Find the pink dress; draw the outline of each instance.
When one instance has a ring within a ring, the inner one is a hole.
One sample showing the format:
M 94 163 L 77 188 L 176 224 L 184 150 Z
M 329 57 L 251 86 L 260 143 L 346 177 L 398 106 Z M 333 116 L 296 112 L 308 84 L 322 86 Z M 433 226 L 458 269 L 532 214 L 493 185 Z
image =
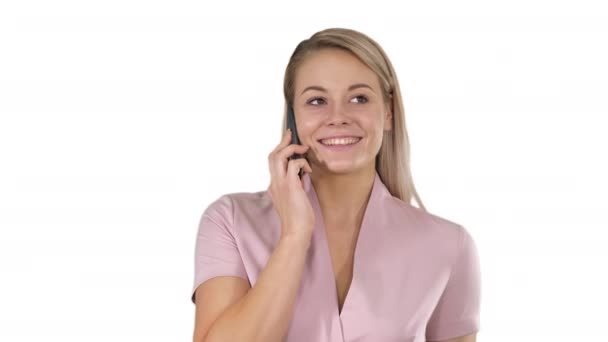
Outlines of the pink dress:
M 419 342 L 451 339 L 479 331 L 481 282 L 479 260 L 474 240 L 463 226 L 421 210 L 391 195 L 377 173 L 363 220 L 355 250 L 352 281 L 341 312 L 339 312 L 336 286 L 318 198 L 308 174 L 303 173 L 304 186 L 316 215 L 316 223 L 295 304 L 294 312 L 285 342 L 382 342 L 386 341 Z M 219 276 L 236 276 L 248 280 L 253 287 L 279 240 L 281 231 L 279 218 L 266 191 L 252 193 L 236 193 L 223 195 L 208 206 L 201 218 L 196 241 L 194 284 L 191 297 L 193 302 L 196 288 L 208 279 Z

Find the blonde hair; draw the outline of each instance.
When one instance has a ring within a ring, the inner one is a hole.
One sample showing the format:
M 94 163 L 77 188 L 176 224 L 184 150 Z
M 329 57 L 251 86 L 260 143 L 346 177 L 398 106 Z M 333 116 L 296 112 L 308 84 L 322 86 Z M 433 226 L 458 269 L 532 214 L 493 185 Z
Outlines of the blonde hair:
M 376 157 L 376 169 L 381 179 L 391 194 L 410 205 L 412 198 L 416 200 L 420 209 L 427 211 L 418 195 L 413 182 L 410 167 L 410 148 L 408 136 L 405 124 L 403 103 L 397 76 L 389 59 L 384 51 L 378 43 L 363 33 L 351 29 L 341 28 L 329 28 L 316 33 L 299 43 L 292 54 L 285 71 L 284 82 L 284 88 L 285 108 L 282 122 L 281 137 L 284 133 L 286 123 L 287 107 L 293 103 L 296 71 L 306 57 L 315 52 L 325 48 L 337 48 L 349 52 L 358 58 L 378 76 L 386 104 L 391 102 L 393 117 L 392 131 L 384 131 L 382 145 Z

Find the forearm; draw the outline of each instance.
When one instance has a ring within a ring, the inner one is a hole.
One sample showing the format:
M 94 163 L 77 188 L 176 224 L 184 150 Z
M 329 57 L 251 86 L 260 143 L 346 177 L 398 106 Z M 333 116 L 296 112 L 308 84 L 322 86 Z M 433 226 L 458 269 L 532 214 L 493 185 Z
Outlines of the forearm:
M 292 317 L 296 295 L 300 286 L 301 278 L 311 237 L 282 237 L 254 286 L 236 303 L 227 309 L 213 324 L 205 341 L 209 342 L 224 341 L 249 341 L 280 342 L 284 339 Z

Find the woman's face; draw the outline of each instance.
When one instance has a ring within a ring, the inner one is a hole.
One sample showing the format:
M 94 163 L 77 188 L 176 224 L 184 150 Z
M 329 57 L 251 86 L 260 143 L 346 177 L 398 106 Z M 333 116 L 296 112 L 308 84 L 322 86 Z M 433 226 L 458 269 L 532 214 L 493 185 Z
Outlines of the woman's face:
M 348 173 L 375 165 L 375 158 L 381 146 L 384 131 L 392 129 L 392 115 L 389 104 L 384 103 L 378 79 L 375 73 L 353 55 L 345 51 L 337 49 L 324 49 L 310 55 L 297 70 L 296 75 L 294 102 L 294 110 L 299 137 L 302 144 L 310 146 L 306 156 L 313 169 L 318 168 L 334 173 Z M 351 145 L 343 146 L 328 146 L 319 140 L 336 136 L 360 137 L 359 141 Z

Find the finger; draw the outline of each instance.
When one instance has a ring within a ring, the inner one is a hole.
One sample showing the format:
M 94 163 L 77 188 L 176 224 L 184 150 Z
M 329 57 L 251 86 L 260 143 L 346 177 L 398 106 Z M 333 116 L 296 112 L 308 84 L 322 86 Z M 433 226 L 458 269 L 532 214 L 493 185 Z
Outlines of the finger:
M 286 130 L 282 138 L 280 143 L 269 153 L 268 158 L 269 168 L 271 175 L 284 176 L 286 167 L 285 163 L 280 163 L 280 161 L 277 161 L 277 153 L 284 148 L 289 145 L 290 137 L 290 130 Z M 282 157 L 278 159 L 283 159 Z
M 290 130 L 286 130 L 283 135 L 279 144 L 275 146 L 275 147 L 271 152 L 270 154 L 274 153 L 289 145 L 289 143 L 291 136 Z
M 304 170 L 309 173 L 312 173 L 312 169 L 310 165 L 310 164 L 306 158 L 303 158 L 304 164 Z
M 287 164 L 289 157 L 295 154 L 304 154 L 309 148 L 309 146 L 303 145 L 291 144 L 279 151 L 272 154 L 269 161 L 271 165 L 269 166 L 276 175 L 284 176 L 287 168 Z
M 299 174 L 300 169 L 310 169 L 310 167 L 307 162 L 306 159 L 302 158 L 300 159 L 296 159 L 289 161 L 288 166 L 287 173 L 287 177 L 290 182 L 295 181 L 300 181 Z
M 312 169 L 308 161 L 308 160 L 305 159 L 306 163 L 305 164 L 307 172 L 312 173 Z
M 291 144 L 276 153 L 278 159 L 286 160 L 291 156 L 296 153 L 298 154 L 302 154 L 306 152 L 309 148 L 309 146 L 303 145 L 301 145 Z
M 276 149 L 277 150 L 279 150 L 285 147 L 290 144 L 292 133 L 290 129 L 287 129 L 280 142 Z

